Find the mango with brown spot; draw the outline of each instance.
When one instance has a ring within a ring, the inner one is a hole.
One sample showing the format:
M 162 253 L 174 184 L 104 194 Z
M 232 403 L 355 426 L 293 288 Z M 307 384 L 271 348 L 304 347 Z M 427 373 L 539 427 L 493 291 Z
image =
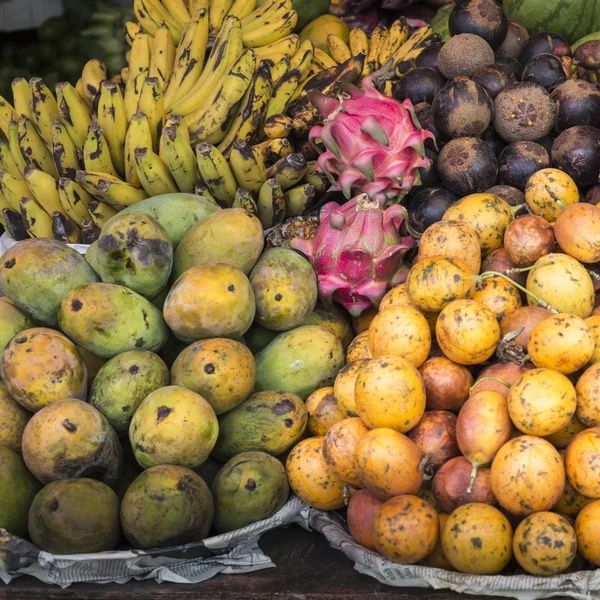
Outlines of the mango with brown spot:
M 388 427 L 402 433 L 410 431 L 420 420 L 425 410 L 426 402 L 425 389 L 421 378 L 416 368 L 405 359 L 397 356 L 388 356 L 377 359 L 373 359 L 361 367 L 355 385 L 355 401 L 357 414 L 369 428 Z
M 536 576 L 550 576 L 559 574 L 567 570 L 577 555 L 577 539 L 573 527 L 565 517 L 552 512 L 543 511 L 526 517 L 518 526 L 514 532 L 513 545 L 514 556 L 519 564 L 526 572 Z
M 346 313 L 342 308 L 335 304 L 329 309 L 318 302 L 314 310 L 307 316 L 301 325 L 317 325 L 329 330 L 336 335 L 342 344 L 344 351 L 348 349 L 354 337 L 354 334 Z
M 361 370 L 369 361 L 369 359 L 361 359 L 350 363 L 345 366 L 338 372 L 333 385 L 335 398 L 343 414 L 347 417 L 353 417 L 358 416 L 355 397 L 355 389 L 356 381 Z
M 241 452 L 250 451 L 263 451 L 275 456 L 281 454 L 298 442 L 302 437 L 306 428 L 308 415 L 305 404 L 297 395 L 282 391 L 265 391 L 255 393 L 231 411 L 221 416 L 219 420 L 219 436 L 213 451 L 214 457 L 224 462 Z
M 320 389 L 312 393 L 306 401 L 306 407 L 308 415 L 307 426 L 307 430 L 315 436 L 324 436 L 332 426 L 346 418 L 346 416 L 340 407 L 335 396 L 333 387 L 329 386 Z
M 75 287 L 88 283 L 98 281 L 98 276 L 85 259 L 75 250 L 61 242 L 49 239 L 30 239 L 19 242 L 5 252 L 0 263 L 0 286 L 13 303 L 31 319 L 49 327 L 58 326 L 58 314 L 61 301 L 66 294 Z
M 156 352 L 166 344 L 168 337 L 168 330 L 160 310 L 140 295 L 122 286 L 103 283 L 93 283 L 75 288 L 65 295 L 61 303 L 59 318 L 61 329 L 80 346 L 102 358 L 111 358 L 122 352 L 130 350 L 146 350 Z
M 23 431 L 30 417 L 21 406 L 11 398 L 4 384 L 0 383 L 0 446 L 6 447 L 19 454 L 21 453 L 21 446 Z
M 423 471 L 419 468 L 423 457 L 415 444 L 406 436 L 392 429 L 386 428 L 379 428 L 371 431 L 362 438 L 356 450 L 356 465 L 359 478 L 366 487 L 378 497 L 385 500 L 401 494 L 414 494 L 418 492 L 423 480 Z
M 8 344 L 13 337 L 22 331 L 36 327 L 34 322 L 30 319 L 20 310 L 5 296 L 0 299 L 0 354 Z
M 83 360 L 75 345 L 67 337 L 56 331 L 45 328 L 35 328 L 23 331 L 11 340 L 0 360 L 0 373 L 10 396 L 28 410 L 35 412 L 52 403 L 69 397 L 85 400 L 87 395 L 87 369 Z
M 358 475 L 355 461 L 357 448 L 360 441 L 369 431 L 360 418 L 355 417 L 346 419 L 334 425 L 325 435 L 323 443 L 323 455 L 327 463 L 339 478 L 356 488 L 361 488 L 363 485 Z
M 336 510 L 344 507 L 344 489 L 346 484 L 335 475 L 325 460 L 322 453 L 323 437 L 314 437 L 300 441 L 289 453 L 286 463 L 286 470 L 291 490 L 303 501 L 312 507 L 319 510 Z
M 499 510 L 487 504 L 479 503 L 469 503 L 458 508 L 450 514 L 442 533 L 442 545 L 444 554 L 453 567 L 459 572 L 480 575 L 494 575 L 500 573 L 507 565 L 512 557 L 512 547 L 513 531 L 510 522 Z
M 346 357 L 346 362 L 351 363 L 363 359 L 371 359 L 372 355 L 368 343 L 369 332 L 366 330 L 355 337 L 347 348 Z
M 187 342 L 216 337 L 236 338 L 244 335 L 254 320 L 255 312 L 255 298 L 250 282 L 244 273 L 237 268 L 224 264 L 206 264 L 189 269 L 177 279 L 168 294 L 164 306 L 164 318 L 169 327 L 178 338 Z
M 146 351 L 131 350 L 118 355 L 107 362 L 100 370 L 91 387 L 89 399 L 90 404 L 99 410 L 108 420 L 117 433 L 122 434 L 127 432 L 132 418 L 137 409 L 144 399 L 152 392 L 169 384 L 169 372 L 167 366 L 156 354 Z
M 277 331 L 286 331 L 301 325 L 315 308 L 318 295 L 316 275 L 310 263 L 300 255 L 292 250 L 285 248 L 270 248 L 261 255 L 249 276 L 256 301 L 256 321 L 264 327 Z
M 373 521 L 373 537 L 375 545 L 378 551 L 387 558 L 395 562 L 407 564 L 413 564 L 422 560 L 432 553 L 436 546 L 439 535 L 439 524 L 438 515 L 434 508 L 426 501 L 412 495 L 400 495 L 385 502 L 378 510 Z
M 439 346 L 446 357 L 456 363 L 464 365 L 472 365 L 479 364 L 490 358 L 494 353 L 500 338 L 500 328 L 493 312 L 485 305 L 474 300 L 456 300 L 448 305 L 440 314 L 436 326 L 436 336 Z
M 181 465 L 192 469 L 201 465 L 213 450 L 219 433 L 219 425 L 214 411 L 208 402 L 198 394 L 179 386 L 171 385 L 152 392 L 144 399 L 135 413 L 129 427 L 129 438 L 137 461 L 144 469 L 159 464 Z
M 57 480 L 87 477 L 99 480 L 111 487 L 115 486 L 119 478 L 122 467 L 122 448 L 116 434 L 106 419 L 97 409 L 86 403 L 76 399 L 65 399 L 56 402 L 42 409 L 33 416 L 25 427 L 22 444 L 23 457 L 29 470 L 44 484 Z
M 491 465 L 492 490 L 501 507 L 515 515 L 523 516 L 551 509 L 559 500 L 563 492 L 565 484 L 565 467 L 558 451 L 547 441 L 535 436 L 523 435 L 510 440 L 498 451 Z
M 185 387 L 203 396 L 218 415 L 228 412 L 245 400 L 252 392 L 256 379 L 256 369 L 253 354 L 242 344 L 233 340 L 221 338 L 196 341 L 184 350 L 175 360 L 171 369 L 171 384 Z
M 541 368 L 527 371 L 511 386 L 507 401 L 508 411 L 512 421 L 519 430 L 529 435 L 542 436 L 550 435 L 559 431 L 569 423 L 575 413 L 577 406 L 577 395 L 574 387 L 566 376 L 554 370 Z
M 96 262 L 102 282 L 122 285 L 151 300 L 155 298 L 167 284 L 173 263 L 173 248 L 167 233 L 155 218 L 145 213 L 131 212 L 118 214 L 104 226 L 98 240 Z
M 121 506 L 121 521 L 124 535 L 132 546 L 137 549 L 165 547 L 197 542 L 207 537 L 213 521 L 214 513 L 212 494 L 203 479 L 193 471 L 183 466 L 169 465 L 158 465 L 149 468 L 138 476 L 129 487 L 123 498 Z

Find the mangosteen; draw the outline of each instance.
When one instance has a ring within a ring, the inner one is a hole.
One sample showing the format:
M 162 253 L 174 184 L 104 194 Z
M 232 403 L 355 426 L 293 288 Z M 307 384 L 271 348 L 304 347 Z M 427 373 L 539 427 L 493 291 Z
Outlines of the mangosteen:
M 437 69 L 422 67 L 413 69 L 400 78 L 394 92 L 394 96 L 397 100 L 402 101 L 409 98 L 414 105 L 424 102 L 431 104 L 435 96 L 447 81 Z
M 508 21 L 501 7 L 493 0 L 463 0 L 457 3 L 449 15 L 448 27 L 451 35 L 470 33 L 481 37 L 487 41 L 492 48 L 496 49 L 501 45 L 507 35 L 508 27 Z
M 584 202 L 589 203 L 597 206 L 600 202 L 600 184 L 591 188 L 585 195 Z
M 587 125 L 600 128 L 600 92 L 595 84 L 579 79 L 572 79 L 566 81 L 557 87 L 551 95 L 556 104 L 556 112 L 555 129 L 559 132 L 577 125 Z
M 408 206 L 409 218 L 409 223 L 415 231 L 422 233 L 431 225 L 441 220 L 448 208 L 458 200 L 456 196 L 446 189 L 434 187 L 432 188 L 426 188 L 421 190 L 411 198 Z
M 505 185 L 497 185 L 486 190 L 486 193 L 494 194 L 502 198 L 511 206 L 525 205 L 525 197 L 522 191 L 513 187 Z
M 420 53 L 415 60 L 415 67 L 426 67 L 438 69 L 438 55 L 443 45 L 444 44 L 440 42 L 432 44 Z
M 495 60 L 494 53 L 489 44 L 483 39 L 476 35 L 467 33 L 450 38 L 443 46 L 438 55 L 438 67 L 440 71 L 447 79 L 451 79 L 461 76 L 470 77 L 480 68 L 487 65 L 494 64 Z
M 536 139 L 536 143 L 543 147 L 548 154 L 550 156 L 552 145 L 554 142 L 555 137 L 552 135 L 548 135 L 542 137 L 537 140 Z
M 439 175 L 443 185 L 452 192 L 462 197 L 471 194 L 484 191 L 495 184 L 498 171 L 498 160 L 489 146 L 480 139 L 472 137 L 464 137 L 451 140 L 440 152 L 437 165 Z
M 496 55 L 495 64 L 501 67 L 507 71 L 516 81 L 520 81 L 522 76 L 523 66 L 517 59 L 509 56 L 500 55 Z
M 525 43 L 529 37 L 527 30 L 519 23 L 509 20 L 508 23 L 507 35 L 502 43 L 495 52 L 499 55 L 502 55 L 518 59 L 521 51 Z
M 525 64 L 538 54 L 549 53 L 553 54 L 558 57 L 567 56 L 571 56 L 570 46 L 568 42 L 558 34 L 546 32 L 539 32 L 529 37 L 523 46 L 519 56 L 519 59 L 522 64 Z
M 484 87 L 493 99 L 508 85 L 516 81 L 515 77 L 508 72 L 504 67 L 495 64 L 493 65 L 489 65 L 477 70 L 472 77 L 472 80 Z
M 425 148 L 425 155 L 430 161 L 429 167 L 422 167 L 418 169 L 421 181 L 421 186 L 429 188 L 430 187 L 435 187 L 440 185 L 440 181 L 437 166 L 438 154 L 433 150 L 429 148 Z
M 492 150 L 497 157 L 506 146 L 506 143 L 496 132 L 494 128 L 490 126 L 484 132 L 481 136 L 481 138 Z
M 546 168 L 550 166 L 550 157 L 544 148 L 540 145 L 534 142 L 528 141 L 518 141 L 510 144 L 503 150 L 499 156 L 499 175 L 498 180 L 500 184 L 514 187 L 520 190 L 524 190 L 527 181 L 536 171 Z
M 600 40 L 590 40 L 578 46 L 574 54 L 574 58 L 577 64 L 582 68 L 587 70 L 596 71 L 600 68 Z
M 547 90 L 537 84 L 530 82 L 518 82 L 508 86 L 496 97 L 494 105 L 495 109 L 494 126 L 498 134 L 505 140 L 509 142 L 518 141 L 534 141 L 550 133 L 554 124 L 555 111 L 554 104 Z
M 490 124 L 493 117 L 493 102 L 486 90 L 480 85 L 465 78 L 458 78 L 446 84 L 437 94 L 432 105 L 435 122 L 441 132 L 451 137 L 478 136 L 482 134 Z
M 422 128 L 434 134 L 435 140 L 429 139 L 425 141 L 425 148 L 435 148 L 436 144 L 439 150 L 450 138 L 441 132 L 441 131 L 436 125 L 433 113 L 433 109 L 431 105 L 423 103 L 414 107 L 416 116 Z
M 566 75 L 563 68 L 561 59 L 553 54 L 543 53 L 535 56 L 525 64 L 522 76 L 522 81 L 528 81 L 539 84 L 547 90 L 551 90 L 562 83 L 566 81 Z
M 555 139 L 551 153 L 553 167 L 560 169 L 572 177 L 578 186 L 590 186 L 598 183 L 600 172 L 600 129 L 590 126 L 576 126 L 565 130 Z

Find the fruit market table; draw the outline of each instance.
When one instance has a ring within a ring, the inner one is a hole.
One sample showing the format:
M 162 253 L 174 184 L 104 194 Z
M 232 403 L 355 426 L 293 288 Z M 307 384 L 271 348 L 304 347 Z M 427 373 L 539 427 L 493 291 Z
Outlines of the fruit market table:
M 491 600 L 492 596 L 463 596 L 457 593 L 445 591 L 436 592 L 424 589 L 396 588 L 388 587 L 354 570 L 351 562 L 339 552 L 331 549 L 324 537 L 292 525 L 289 529 L 272 531 L 263 536 L 260 545 L 278 567 L 252 573 L 232 576 L 221 575 L 197 585 L 187 585 L 147 582 L 131 582 L 124 585 L 77 584 L 65 589 L 46 585 L 30 577 L 21 577 L 8 586 L 0 584 L 0 600 L 196 600 L 423 600 L 427 599 L 438 600 Z

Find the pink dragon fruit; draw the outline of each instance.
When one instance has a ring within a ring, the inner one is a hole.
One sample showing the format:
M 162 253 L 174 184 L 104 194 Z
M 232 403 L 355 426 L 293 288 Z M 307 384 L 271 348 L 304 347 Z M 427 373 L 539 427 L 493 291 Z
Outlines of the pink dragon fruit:
M 401 199 L 414 185 L 420 184 L 419 168 L 430 166 L 430 161 L 425 156 L 424 141 L 434 137 L 430 132 L 421 128 L 416 118 L 411 101 L 407 99 L 402 103 L 377 91 L 372 82 L 376 73 L 362 80 L 364 91 L 352 86 L 345 88 L 349 97 L 331 98 L 316 90 L 309 91 L 309 101 L 325 116 L 324 126 L 313 127 L 308 138 L 314 144 L 319 138 L 328 150 L 319 156 L 318 166 L 348 199 L 354 193 L 365 193 L 371 198 L 381 201 Z M 334 175 L 339 178 L 336 185 Z
M 410 236 L 400 237 L 399 228 L 406 215 L 406 209 L 396 203 L 385 210 L 377 200 L 371 200 L 365 193 L 341 205 L 331 202 L 323 206 L 320 216 L 320 223 L 315 237 L 308 240 L 294 238 L 290 246 L 306 255 L 318 275 L 319 295 L 326 304 L 338 303 L 345 307 L 353 316 L 357 316 L 371 306 L 377 307 L 388 289 L 404 281 L 409 268 L 403 264 L 403 256 L 415 243 Z

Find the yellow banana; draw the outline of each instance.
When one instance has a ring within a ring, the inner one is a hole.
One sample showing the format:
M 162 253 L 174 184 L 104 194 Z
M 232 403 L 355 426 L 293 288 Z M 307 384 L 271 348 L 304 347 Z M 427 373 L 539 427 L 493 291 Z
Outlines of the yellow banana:
M 198 111 L 186 117 L 186 122 L 189 126 L 190 138 L 193 144 L 206 140 L 223 127 L 231 110 L 243 97 L 251 82 L 255 64 L 255 56 L 253 51 L 249 49 L 243 52 L 239 58 L 232 66 L 229 72 L 224 78 L 221 85 L 216 90 L 216 99 L 208 105 L 208 109 L 198 115 Z
M 118 85 L 110 81 L 106 81 L 101 84 L 100 93 L 98 101 L 97 118 L 98 124 L 104 133 L 112 163 L 118 174 L 124 174 L 124 147 L 128 124 L 125 102 Z
M 272 178 L 266 181 L 261 188 L 258 195 L 257 206 L 257 215 L 265 230 L 277 225 L 285 220 L 286 216 L 286 210 L 284 193 L 279 183 L 276 179 Z
M 262 60 L 272 59 L 275 63 L 274 57 L 278 57 L 281 55 L 290 58 L 296 53 L 299 47 L 299 36 L 296 34 L 291 34 L 265 46 L 254 48 L 257 58 L 257 65 Z
M 158 147 L 164 114 L 164 103 L 159 78 L 146 78 L 143 84 L 139 100 L 138 109 L 141 112 L 147 117 L 152 138 L 152 149 L 158 151 Z
M 88 211 L 90 214 L 92 221 L 101 229 L 108 220 L 117 214 L 117 211 L 107 203 L 98 199 L 94 199 L 88 203 Z
M 267 178 L 276 178 L 284 191 L 296 185 L 302 179 L 306 172 L 307 168 L 307 162 L 303 155 L 298 153 L 294 153 L 283 158 L 278 161 L 267 170 Z
M 58 183 L 55 178 L 41 170 L 34 167 L 27 167 L 25 171 L 25 179 L 35 200 L 40 204 L 49 215 L 56 211 L 63 212 L 63 210 L 58 189 Z
M 402 17 L 393 23 L 389 30 L 389 35 L 385 43 L 381 49 L 378 60 L 380 65 L 384 65 L 400 48 L 408 39 L 409 27 L 405 18 Z
M 135 38 L 133 43 L 125 94 L 125 101 L 127 121 L 131 120 L 132 116 L 136 113 L 139 99 L 143 84 L 148 75 L 150 64 L 150 49 L 148 37 L 145 33 L 138 33 Z
M 321 118 L 319 113 L 312 106 L 300 112 L 296 113 L 292 120 L 292 128 L 297 139 L 307 139 L 311 129 L 318 124 Z
M 145 147 L 139 147 L 134 149 L 134 154 L 138 171 L 138 176 L 145 191 L 150 196 L 154 196 L 169 193 L 175 193 L 179 191 L 168 167 L 162 160 L 159 155 L 154 153 L 151 148 Z
M 292 119 L 286 115 L 280 113 L 269 116 L 266 120 L 263 129 L 267 138 L 271 139 L 288 137 L 292 131 Z
M 208 12 L 209 4 L 209 0 L 188 0 L 189 11 L 192 19 L 196 17 L 200 11 L 204 10 Z
M 379 61 L 379 56 L 382 49 L 385 45 L 389 36 L 389 31 L 385 25 L 379 23 L 372 32 L 368 51 L 365 63 L 365 67 L 372 71 L 376 70 L 380 66 Z
M 59 211 L 51 212 L 50 214 L 52 221 L 52 231 L 54 239 L 68 243 L 82 243 L 82 235 L 81 228 L 66 215 Z
M 0 171 L 4 171 L 19 179 L 23 179 L 23 174 L 19 168 L 12 155 L 10 150 L 10 146 L 8 142 L 0 138 Z
M 392 57 L 397 73 L 402 74 L 408 70 L 411 66 L 412 60 L 416 58 L 420 53 L 424 49 L 435 39 L 433 29 L 428 25 L 415 30 L 409 38 Z
M 319 48 L 315 47 L 314 52 L 313 59 L 313 63 L 315 64 L 322 70 L 337 66 L 337 64 L 326 52 Z
M 289 70 L 290 62 L 290 58 L 284 55 L 282 59 L 281 59 L 276 63 L 270 69 L 272 81 L 276 84 L 283 75 Z
M 286 217 L 301 216 L 308 212 L 311 209 L 315 202 L 316 192 L 314 186 L 309 183 L 304 183 L 290 189 L 285 193 L 286 213 Z
M 134 0 L 134 11 L 144 29 L 149 32 L 154 37 L 158 28 L 164 22 L 172 33 L 175 44 L 179 44 L 183 28 L 182 24 L 172 17 L 164 6 L 162 5 L 160 0 Z
M 121 95 L 123 95 L 125 91 L 125 82 L 122 77 L 120 73 L 116 75 L 115 75 L 108 80 L 109 82 L 114 83 L 117 85 Z
M 51 142 L 52 126 L 55 119 L 59 116 L 57 103 L 52 93 L 44 83 L 41 78 L 32 78 L 29 83 L 32 95 L 32 119 L 31 121 L 34 125 L 48 148 L 51 146 Z
M 24 156 L 22 155 L 19 141 L 18 124 L 14 120 L 9 123 L 8 138 L 8 142 L 11 155 L 17 167 L 22 179 L 24 171 L 28 164 Z
M 124 35 L 125 39 L 129 46 L 132 46 L 136 35 L 142 31 L 142 27 L 139 23 L 132 21 L 127 21 L 124 26 Z
M 135 15 L 143 31 L 153 36 L 155 35 L 161 21 L 154 21 L 151 16 L 150 13 L 145 4 L 142 0 L 134 0 L 133 6 Z
M 341 64 L 352 57 L 351 52 L 347 44 L 338 36 L 334 34 L 329 34 L 327 37 L 327 43 L 328 53 L 337 64 Z
M 14 109 L 18 118 L 25 116 L 31 120 L 32 120 L 32 98 L 31 89 L 27 80 L 19 76 L 12 81 L 11 85 L 13 96 Z
M 36 167 L 48 173 L 54 177 L 58 177 L 58 172 L 54 164 L 52 155 L 38 131 L 27 117 L 21 117 L 18 122 L 18 126 L 19 146 L 23 157 L 28 165 Z
M 101 61 L 97 59 L 92 59 L 86 63 L 82 71 L 82 78 L 83 88 L 90 105 L 93 105 L 95 99 L 100 89 L 100 86 L 103 81 L 107 79 L 107 72 L 105 64 Z
M 52 219 L 36 201 L 30 197 L 23 197 L 20 201 L 20 211 L 26 229 L 30 236 L 34 238 L 53 238 L 52 225 Z
M 255 144 L 253 148 L 262 158 L 265 163 L 271 165 L 275 163 L 282 158 L 294 152 L 293 146 L 288 138 L 276 138 L 274 139 L 269 139 L 259 144 Z
M 18 179 L 7 173 L 0 171 L 0 190 L 12 208 L 13 209 L 20 213 L 20 198 L 27 196 L 33 196 L 32 192 L 28 184 L 22 179 Z
M 129 69 L 130 68 L 126 67 L 121 70 L 121 77 L 124 86 L 123 93 L 124 94 L 126 90 L 126 86 L 129 78 Z
M 137 173 L 137 167 L 134 152 L 136 147 L 152 147 L 152 138 L 149 123 L 147 118 L 142 112 L 137 112 L 132 118 L 129 123 L 124 149 L 125 157 L 125 180 L 130 184 L 136 187 L 141 187 L 141 182 Z
M 204 68 L 204 62 L 208 38 L 208 13 L 206 9 L 202 9 L 193 17 L 184 30 L 180 44 L 177 48 L 174 63 L 174 70 L 168 86 L 164 94 L 165 110 L 169 109 L 175 100 L 184 96 L 194 85 L 198 80 Z
M 237 114 L 227 134 L 217 148 L 227 157 L 235 141 L 239 139 L 251 144 L 255 142 L 264 121 L 265 115 L 272 93 L 273 87 L 268 63 L 263 62 L 255 72 L 251 84 L 242 100 Z
M 168 110 L 172 113 L 187 116 L 202 106 L 210 95 L 215 85 L 228 70 L 233 62 L 239 58 L 243 51 L 242 35 L 240 20 L 233 16 L 227 16 L 215 42 L 204 69 L 199 78 L 186 94 L 178 97 Z
M 149 71 L 149 77 L 154 78 L 158 78 L 163 93 L 165 92 L 173 73 L 176 50 L 170 30 L 164 24 L 159 27 L 152 47 Z
M 243 42 L 246 47 L 258 47 L 268 45 L 287 36 L 293 32 L 298 19 L 298 13 L 293 9 L 286 12 L 274 23 L 267 21 L 260 27 L 251 31 L 243 30 Z
M 355 56 L 361 53 L 368 54 L 369 48 L 369 40 L 367 35 L 364 31 L 359 28 L 355 28 L 350 31 L 349 36 L 349 44 L 351 55 Z
M 232 208 L 241 208 L 252 214 L 256 215 L 258 214 L 258 210 L 256 202 L 247 188 L 243 187 L 239 187 L 236 192 L 232 206 Z
M 194 187 L 198 183 L 197 164 L 195 156 L 190 144 L 190 138 L 188 129 L 183 117 L 178 116 L 169 120 L 170 124 L 163 128 L 161 137 L 164 161 L 168 166 L 180 192 L 193 193 Z
M 184 28 L 191 19 L 191 17 L 185 2 L 182 0 L 161 0 L 164 6 L 172 17 Z
M 87 130 L 91 122 L 90 112 L 87 106 L 77 93 L 76 89 L 69 82 L 63 82 L 56 85 L 58 110 L 60 120 L 65 127 L 70 137 L 75 144 L 78 150 L 82 152 L 87 136 Z
M 286 73 L 273 88 L 272 96 L 266 111 L 266 119 L 273 115 L 285 113 L 286 107 L 298 86 L 299 85 L 300 71 L 296 70 L 293 70 Z
M 259 152 L 254 151 L 253 147 L 238 139 L 233 147 L 229 159 L 230 166 L 238 186 L 246 188 L 253 193 L 258 193 L 261 187 L 267 179 L 265 165 L 262 157 Z
M 194 195 L 202 196 L 207 199 L 214 203 L 215 205 L 219 206 L 218 204 L 208 189 L 208 187 L 202 180 L 194 187 Z
M 90 111 L 91 111 L 92 107 L 92 103 L 87 96 L 87 95 L 84 88 L 82 78 L 80 78 L 76 83 L 75 89 L 80 97 L 84 102 Z
M 210 31 L 215 33 L 219 31 L 227 14 L 228 14 L 233 4 L 233 0 L 210 0 L 209 19 Z
M 78 183 L 69 178 L 61 178 L 59 181 L 59 196 L 63 208 L 63 212 L 73 220 L 78 226 L 82 225 L 83 221 L 90 218 L 90 214 L 87 207 L 93 199 L 92 195 L 87 191 Z M 85 173 L 81 171 L 76 175 L 79 177 L 80 173 Z
M 240 19 L 243 19 L 251 14 L 255 10 L 256 6 L 256 0 L 234 0 L 232 7 L 229 11 L 228 15 L 233 15 Z
M 222 206 L 226 208 L 231 207 L 234 199 L 237 186 L 236 180 L 227 161 L 223 155 L 216 147 L 209 143 L 202 143 L 196 146 L 196 153 L 199 173 L 217 202 Z
M 309 183 L 314 187 L 316 194 L 319 198 L 330 188 L 331 184 L 325 175 L 317 170 L 318 164 L 316 160 L 308 163 L 306 172 L 303 179 L 304 182 Z
M 297 51 L 291 59 L 289 70 L 297 69 L 300 73 L 300 82 L 304 81 L 309 75 L 314 55 L 314 44 L 309 40 L 305 40 L 300 46 Z
M 87 244 L 91 244 L 98 240 L 101 232 L 100 230 L 91 219 L 86 219 L 82 222 L 81 229 L 82 239 L 82 243 Z
M 108 145 L 102 129 L 95 121 L 89 128 L 86 142 L 84 146 L 83 159 L 85 170 L 106 173 L 115 177 L 119 177 L 117 171 L 112 161 Z
M 96 195 L 111 206 L 118 210 L 121 210 L 126 207 L 137 203 L 149 197 L 144 190 L 133 186 L 125 182 L 117 181 L 110 181 L 106 179 L 99 179 L 96 189 Z
M 242 19 L 242 28 L 246 31 L 250 31 L 262 27 L 266 22 L 273 23 L 277 17 L 293 9 L 292 0 L 268 0 L 247 16 Z
M 78 151 L 74 143 L 70 137 L 66 128 L 59 119 L 56 119 L 52 129 L 52 154 L 54 163 L 59 177 L 75 177 L 76 171 L 81 168 Z
M 15 111 L 11 104 L 7 100 L 0 96 L 0 130 L 8 137 L 9 126 L 12 119 Z
M 383 94 L 387 96 L 392 98 L 395 87 L 395 83 L 391 80 L 388 80 L 384 82 Z

